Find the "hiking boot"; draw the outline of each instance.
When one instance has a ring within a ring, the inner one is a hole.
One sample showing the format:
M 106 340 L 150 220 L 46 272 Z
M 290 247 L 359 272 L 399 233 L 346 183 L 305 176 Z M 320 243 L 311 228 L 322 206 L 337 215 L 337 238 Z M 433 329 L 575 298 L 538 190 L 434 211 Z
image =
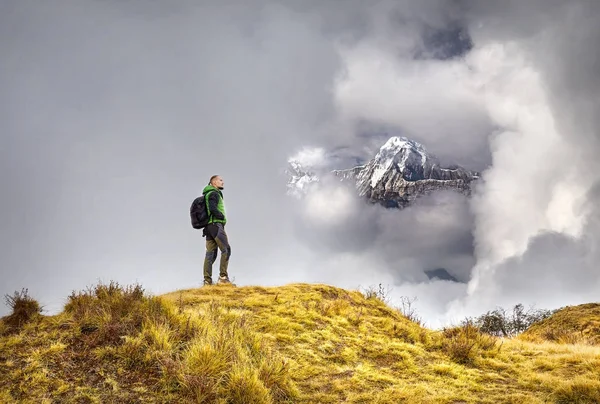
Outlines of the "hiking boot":
M 218 284 L 231 284 L 231 283 L 227 276 L 220 276 L 218 280 Z

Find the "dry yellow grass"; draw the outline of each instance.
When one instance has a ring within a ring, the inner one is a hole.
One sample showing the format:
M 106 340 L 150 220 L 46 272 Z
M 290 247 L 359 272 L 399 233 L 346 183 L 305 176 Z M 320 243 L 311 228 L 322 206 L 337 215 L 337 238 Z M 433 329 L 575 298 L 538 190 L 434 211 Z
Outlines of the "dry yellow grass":
M 547 343 L 538 343 L 521 340 L 498 340 L 481 334 L 472 327 L 458 327 L 442 331 L 428 330 L 409 320 L 376 298 L 366 298 L 362 293 L 321 285 L 293 284 L 280 287 L 245 287 L 215 286 L 178 291 L 158 297 L 147 297 L 132 288 L 127 292 L 112 290 L 112 296 L 90 293 L 72 297 L 64 312 L 57 316 L 39 318 L 15 330 L 0 326 L 4 336 L 0 337 L 0 402 L 67 402 L 286 403 L 600 403 L 600 346 Z
M 576 306 L 572 306 L 566 307 L 558 311 L 548 318 L 540 322 L 533 325 L 525 332 L 520 337 L 521 339 L 536 342 L 551 341 L 561 343 L 576 343 L 583 344 L 600 345 L 600 303 L 589 303 Z

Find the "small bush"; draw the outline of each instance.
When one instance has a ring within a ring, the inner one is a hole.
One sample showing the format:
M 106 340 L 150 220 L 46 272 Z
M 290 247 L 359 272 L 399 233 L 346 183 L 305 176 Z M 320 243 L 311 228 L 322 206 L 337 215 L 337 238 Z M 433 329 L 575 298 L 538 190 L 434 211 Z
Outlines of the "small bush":
M 545 340 L 554 342 L 559 343 L 577 343 L 578 339 L 570 329 L 564 328 L 560 328 L 560 324 L 555 328 L 549 328 L 544 330 L 541 334 Z
M 22 289 L 21 292 L 15 292 L 12 296 L 8 295 L 5 295 L 5 303 L 11 308 L 12 313 L 3 319 L 6 328 L 18 330 L 25 324 L 38 319 L 42 309 L 38 302 L 28 295 L 28 289 Z
M 389 296 L 391 291 L 389 288 L 385 290 L 383 286 L 380 282 L 377 287 L 373 286 L 370 286 L 363 291 L 362 292 L 366 299 L 377 299 L 381 301 L 386 304 L 390 303 L 389 302 Z
M 405 296 L 400 296 L 400 305 L 398 309 L 407 319 L 419 325 L 423 326 L 422 320 L 420 316 L 418 316 L 417 312 L 413 305 L 417 298 L 415 297 L 411 299 Z
M 488 352 L 494 350 L 498 344 L 495 337 L 481 333 L 478 328 L 469 322 L 465 322 L 462 326 L 444 329 L 442 335 L 443 335 L 442 350 L 455 362 L 461 364 L 473 364 L 476 357 L 483 352 Z
M 498 308 L 488 312 L 474 319 L 469 320 L 482 332 L 491 335 L 501 337 L 513 337 L 525 331 L 535 324 L 551 316 L 555 311 L 541 309 L 537 310 L 530 308 L 527 312 L 522 304 L 518 304 L 513 307 L 512 313 L 502 308 Z
M 112 281 L 107 285 L 100 283 L 94 287 L 81 292 L 72 292 L 65 307 L 65 312 L 71 314 L 79 328 L 81 334 L 89 346 L 93 347 L 104 344 L 113 345 L 121 345 L 124 341 L 124 337 L 136 335 L 142 330 L 144 322 L 161 323 L 170 316 L 165 307 L 158 299 L 144 295 L 144 289 L 139 285 L 120 286 L 117 282 Z

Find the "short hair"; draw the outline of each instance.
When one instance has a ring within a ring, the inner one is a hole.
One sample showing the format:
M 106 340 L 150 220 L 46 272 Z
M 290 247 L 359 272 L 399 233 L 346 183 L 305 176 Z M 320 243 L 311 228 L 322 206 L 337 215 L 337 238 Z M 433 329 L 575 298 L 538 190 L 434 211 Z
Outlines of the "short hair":
M 212 182 L 217 176 L 218 178 L 218 175 L 214 175 L 210 177 L 209 184 L 212 184 Z

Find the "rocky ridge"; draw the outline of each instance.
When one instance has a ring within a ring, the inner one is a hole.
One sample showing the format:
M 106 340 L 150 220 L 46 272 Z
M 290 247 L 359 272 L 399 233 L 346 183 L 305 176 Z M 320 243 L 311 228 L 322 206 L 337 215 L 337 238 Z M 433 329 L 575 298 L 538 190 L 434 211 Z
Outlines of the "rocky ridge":
M 479 172 L 471 171 L 459 166 L 442 167 L 435 156 L 427 152 L 423 145 L 405 137 L 391 137 L 380 149 L 374 158 L 365 164 L 348 169 L 333 170 L 328 173 L 343 182 L 350 182 L 354 183 L 359 196 L 363 197 L 373 203 L 378 203 L 384 206 L 402 208 L 407 206 L 420 197 L 441 190 L 450 190 L 459 192 L 466 195 L 470 195 L 472 182 L 479 178 Z M 290 178 L 288 182 L 288 194 L 300 197 L 308 192 L 311 184 L 320 182 L 319 176 L 310 168 L 290 158 L 287 172 Z

